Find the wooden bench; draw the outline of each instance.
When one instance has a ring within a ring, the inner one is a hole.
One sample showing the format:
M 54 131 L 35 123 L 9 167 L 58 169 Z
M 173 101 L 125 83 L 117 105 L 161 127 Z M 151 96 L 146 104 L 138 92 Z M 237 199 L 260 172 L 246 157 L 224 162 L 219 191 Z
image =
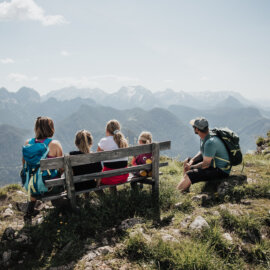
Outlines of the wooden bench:
M 65 155 L 62 157 L 41 160 L 40 164 L 41 170 L 64 168 L 64 177 L 59 178 L 57 179 L 47 180 L 45 184 L 48 187 L 64 186 L 65 192 L 49 196 L 42 196 L 42 201 L 58 199 L 66 196 L 70 201 L 71 206 L 74 211 L 76 208 L 76 195 L 93 191 L 96 191 L 111 187 L 111 185 L 103 185 L 95 188 L 79 191 L 75 191 L 74 183 L 84 182 L 92 179 L 96 179 L 137 172 L 141 170 L 152 170 L 152 178 L 142 177 L 129 177 L 128 181 L 123 184 L 139 182 L 151 185 L 154 205 L 159 205 L 159 167 L 165 166 L 169 163 L 160 163 L 160 151 L 169 150 L 171 146 L 171 141 L 164 141 L 166 142 L 155 143 L 124 148 L 111 151 L 105 151 L 101 152 L 77 155 Z M 73 176 L 72 166 L 83 165 L 96 162 L 105 161 L 127 157 L 140 155 L 138 154 L 152 153 L 152 164 L 148 164 L 135 166 L 103 172 L 94 173 L 85 175 Z

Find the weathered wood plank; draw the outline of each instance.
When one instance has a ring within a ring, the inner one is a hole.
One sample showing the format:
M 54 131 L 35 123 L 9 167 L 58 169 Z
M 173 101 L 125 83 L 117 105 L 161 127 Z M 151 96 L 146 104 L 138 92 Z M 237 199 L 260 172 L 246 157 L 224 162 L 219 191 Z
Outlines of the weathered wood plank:
M 45 186 L 47 187 L 62 186 L 65 184 L 65 178 L 56 178 L 58 179 L 54 179 L 46 180 L 45 182 Z
M 91 163 L 102 161 L 111 160 L 125 157 L 130 156 L 135 156 L 140 154 L 147 153 L 152 151 L 152 144 L 147 144 L 149 145 L 142 145 L 119 149 L 111 151 L 106 151 L 95 153 L 76 155 L 70 156 L 72 166 L 76 166 Z M 62 156 L 61 158 L 57 158 L 41 160 L 41 170 L 63 168 L 64 160 Z M 166 142 L 162 142 L 158 143 L 160 147 L 160 151 L 170 149 L 171 145 L 171 141 L 164 141 Z
M 44 201 L 51 201 L 57 199 L 62 198 L 67 196 L 67 192 L 61 192 L 63 193 L 53 195 L 49 195 L 41 197 L 41 200 Z
M 85 175 L 73 176 L 73 182 L 76 183 L 82 182 L 98 178 L 115 176 L 116 175 L 121 175 L 122 170 L 122 174 L 135 172 L 145 169 L 151 169 L 151 164 L 146 164 L 148 165 L 141 165 L 127 168 L 104 172 Z M 59 178 L 55 179 L 45 180 L 45 186 L 48 187 L 63 186 L 65 183 L 65 178 Z M 168 166 L 168 162 L 163 162 L 165 163 L 160 163 L 159 166 L 160 167 Z
M 64 168 L 64 157 L 58 157 L 56 158 L 44 159 L 40 161 L 40 166 L 41 170 L 53 169 L 57 169 Z
M 152 166 L 152 164 L 147 164 L 145 165 L 139 165 L 137 166 L 120 169 L 115 169 L 115 170 L 97 173 L 91 173 L 93 174 L 74 176 L 73 179 L 74 183 L 84 182 L 85 181 L 94 179 L 98 178 L 109 177 L 119 175 L 121 175 L 132 172 L 136 172 L 142 170 L 150 170 Z M 167 166 L 169 164 L 167 163 L 161 163 L 160 162 L 159 167 Z
M 133 178 L 129 178 L 127 182 L 123 183 L 120 183 L 116 185 L 104 185 L 94 188 L 89 189 L 87 190 L 77 191 L 76 194 L 77 195 L 89 192 L 101 190 L 112 187 L 116 186 L 120 186 L 125 184 L 130 183 L 146 180 L 146 177 L 131 177 Z
M 71 165 L 70 156 L 69 155 L 65 155 L 64 158 L 64 163 L 65 175 L 67 191 L 67 195 L 70 201 L 71 206 L 73 210 L 76 210 L 76 200 L 75 189 L 73 181 L 73 174 Z

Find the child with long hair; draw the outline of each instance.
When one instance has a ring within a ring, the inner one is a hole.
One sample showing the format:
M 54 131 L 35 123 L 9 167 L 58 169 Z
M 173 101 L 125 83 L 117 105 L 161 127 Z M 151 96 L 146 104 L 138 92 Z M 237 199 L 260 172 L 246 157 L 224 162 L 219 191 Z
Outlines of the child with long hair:
M 106 128 L 106 137 L 102 138 L 98 144 L 98 148 L 97 151 L 108 151 L 115 150 L 120 148 L 124 148 L 128 147 L 128 143 L 126 139 L 121 131 L 121 127 L 120 123 L 116 120 L 111 120 L 107 123 Z M 124 158 L 117 159 L 103 162 L 103 171 L 108 171 L 127 167 L 128 161 L 128 157 L 124 157 Z M 103 178 L 101 180 L 101 184 L 104 185 L 112 185 L 121 183 L 125 183 L 127 181 L 129 174 L 125 174 L 123 175 L 115 176 Z
M 152 153 L 145 153 L 137 156 L 133 157 L 132 161 L 132 165 L 134 166 L 147 164 L 151 164 L 152 162 Z M 138 141 L 139 145 L 150 144 L 152 143 L 152 135 L 150 132 L 144 131 L 139 135 Z M 138 173 L 135 175 L 144 177 L 148 176 L 152 176 L 152 171 L 150 170 L 143 170 Z
M 93 138 L 90 132 L 86 130 L 81 130 L 76 133 L 75 140 L 75 144 L 79 151 L 74 151 L 70 152 L 70 155 L 86 154 L 91 152 L 91 148 L 93 144 Z M 73 174 L 74 176 L 87 174 L 89 174 L 102 171 L 102 167 L 101 162 L 95 162 L 97 163 L 92 163 L 83 165 L 75 166 L 71 169 L 73 169 Z M 95 180 L 91 180 L 82 182 L 79 183 L 75 183 L 75 190 L 78 191 L 85 190 L 93 188 L 97 185 Z

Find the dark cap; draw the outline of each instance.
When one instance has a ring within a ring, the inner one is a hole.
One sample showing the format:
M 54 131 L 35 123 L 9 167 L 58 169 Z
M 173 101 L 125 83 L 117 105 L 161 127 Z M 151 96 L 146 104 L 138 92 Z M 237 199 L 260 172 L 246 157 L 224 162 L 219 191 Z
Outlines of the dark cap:
M 208 127 L 208 122 L 205 118 L 201 117 L 194 119 L 190 121 L 190 124 L 194 127 L 198 128 L 199 130 L 203 130 Z

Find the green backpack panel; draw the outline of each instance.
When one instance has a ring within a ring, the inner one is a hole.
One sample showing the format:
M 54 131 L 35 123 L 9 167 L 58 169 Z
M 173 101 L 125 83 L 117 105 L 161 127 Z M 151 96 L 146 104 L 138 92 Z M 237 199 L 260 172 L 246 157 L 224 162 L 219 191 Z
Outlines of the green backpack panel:
M 236 133 L 231 130 L 227 128 L 225 128 L 217 129 L 219 128 L 215 128 L 210 131 L 210 135 L 219 137 L 223 142 L 229 154 L 230 164 L 231 166 L 235 166 L 241 164 L 243 159 L 242 153 L 240 147 L 239 141 L 239 137 Z

